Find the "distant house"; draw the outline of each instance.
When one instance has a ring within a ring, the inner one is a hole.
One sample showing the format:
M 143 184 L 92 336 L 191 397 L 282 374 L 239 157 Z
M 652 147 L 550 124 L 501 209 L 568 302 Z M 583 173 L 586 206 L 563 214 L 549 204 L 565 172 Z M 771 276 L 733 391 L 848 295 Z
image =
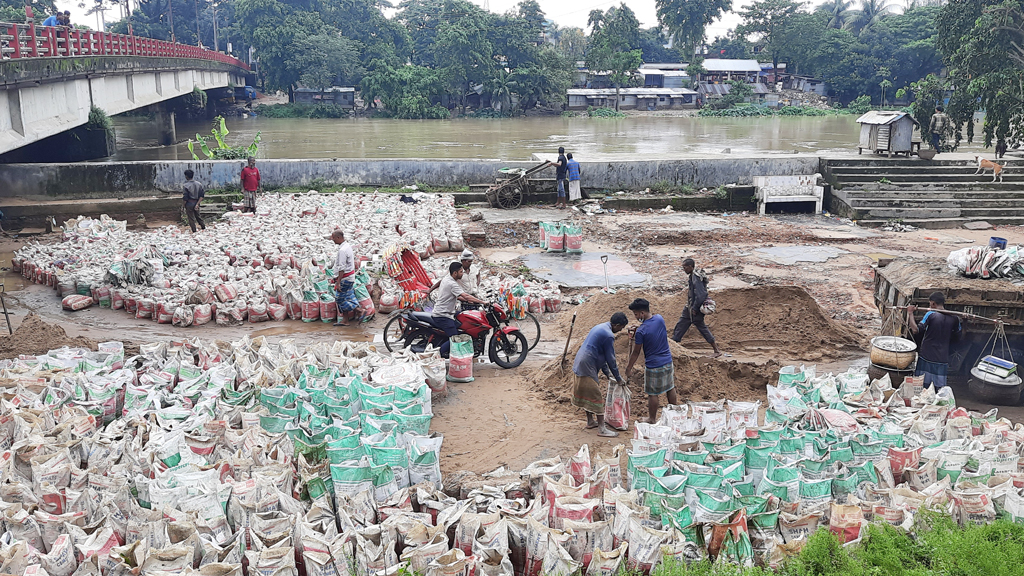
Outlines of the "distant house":
M 801 91 L 807 93 L 813 93 L 821 96 L 825 96 L 827 91 L 827 86 L 824 80 L 813 78 L 814 77 L 793 75 L 789 77 L 789 89 Z
M 702 64 L 707 72 L 699 75 L 698 81 L 710 83 L 722 83 L 732 80 L 742 81 L 753 84 L 757 82 L 762 70 L 761 64 L 755 60 L 725 59 L 705 59 Z
M 323 103 L 332 104 L 346 108 L 353 108 L 355 97 L 355 87 L 341 87 L 335 86 L 322 91 L 315 89 L 302 87 L 294 90 L 293 95 L 294 102 L 310 104 Z
M 644 87 L 655 88 L 683 88 L 685 83 L 690 79 L 684 70 L 669 70 L 653 69 L 642 67 L 638 70 L 638 74 L 644 78 Z
M 684 88 L 635 87 L 637 88 L 621 88 L 619 92 L 619 109 L 627 109 L 649 110 L 696 108 L 697 92 Z M 616 92 L 614 88 L 594 89 L 571 89 L 567 90 L 568 100 L 568 109 L 573 110 L 585 110 L 590 106 L 597 107 L 615 108 Z

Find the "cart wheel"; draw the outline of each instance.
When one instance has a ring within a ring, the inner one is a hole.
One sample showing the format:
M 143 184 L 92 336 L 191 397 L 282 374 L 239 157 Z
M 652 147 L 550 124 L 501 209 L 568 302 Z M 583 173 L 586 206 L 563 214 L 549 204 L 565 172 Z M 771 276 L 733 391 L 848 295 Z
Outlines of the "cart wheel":
M 504 209 L 513 209 L 517 208 L 521 205 L 523 198 L 523 191 L 520 185 L 505 186 L 498 190 L 497 197 L 498 205 Z

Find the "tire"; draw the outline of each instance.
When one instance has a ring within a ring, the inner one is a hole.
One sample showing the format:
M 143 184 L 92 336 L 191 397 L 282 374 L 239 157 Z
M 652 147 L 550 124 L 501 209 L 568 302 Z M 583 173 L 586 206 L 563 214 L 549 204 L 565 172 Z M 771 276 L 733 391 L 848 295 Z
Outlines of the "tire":
M 529 350 L 532 351 L 540 341 L 541 331 L 539 320 L 532 314 L 527 312 L 525 318 L 518 320 L 513 318 L 509 320 L 509 325 L 518 328 L 520 332 L 524 334 L 529 345 Z
M 402 321 L 403 318 L 401 314 L 397 314 L 388 321 L 384 329 L 383 337 L 386 348 L 390 352 L 402 351 L 417 344 L 422 344 L 425 346 L 430 341 L 430 334 L 422 331 L 411 334 L 405 334 L 405 327 Z
M 488 350 L 489 358 L 496 364 L 501 367 L 506 369 L 518 367 L 525 360 L 529 350 L 529 344 L 526 338 L 521 332 L 516 331 L 506 335 L 501 332 L 496 332 L 490 339 Z M 505 342 L 499 343 L 499 339 Z

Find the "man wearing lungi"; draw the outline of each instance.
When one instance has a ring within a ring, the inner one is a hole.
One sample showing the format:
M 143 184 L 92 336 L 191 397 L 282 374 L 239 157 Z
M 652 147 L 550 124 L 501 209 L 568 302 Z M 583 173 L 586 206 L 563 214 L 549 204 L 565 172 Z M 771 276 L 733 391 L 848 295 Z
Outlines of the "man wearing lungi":
M 651 315 L 649 301 L 638 297 L 628 307 L 642 324 L 638 327 L 630 329 L 634 341 L 626 371 L 626 380 L 630 379 L 634 365 L 642 350 L 645 358 L 645 368 L 644 391 L 648 398 L 649 417 L 648 422 L 653 425 L 656 421 L 660 394 L 667 394 L 668 404 L 677 404 L 677 396 L 675 391 L 673 362 L 668 343 L 667 330 L 662 315 Z
M 605 396 L 599 384 L 599 376 L 602 371 L 609 380 L 609 386 L 615 385 L 626 386 L 618 371 L 614 348 L 615 335 L 629 324 L 626 316 L 621 312 L 615 312 L 611 317 L 610 322 L 600 324 L 591 329 L 576 355 L 573 367 L 574 381 L 572 392 L 572 404 L 583 409 L 587 417 L 587 429 L 597 428 L 599 437 L 615 437 L 619 434 L 607 426 L 604 419 L 605 407 Z

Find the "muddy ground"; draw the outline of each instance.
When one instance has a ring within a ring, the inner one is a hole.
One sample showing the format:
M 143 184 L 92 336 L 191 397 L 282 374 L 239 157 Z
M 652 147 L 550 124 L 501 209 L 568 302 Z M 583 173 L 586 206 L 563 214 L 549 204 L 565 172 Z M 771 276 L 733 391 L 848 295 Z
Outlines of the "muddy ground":
M 992 235 L 1004 237 L 1012 244 L 1024 244 L 1023 227 L 1001 227 L 994 231 L 934 230 L 899 233 L 860 228 L 825 216 L 795 215 L 762 216 L 739 214 L 724 216 L 650 211 L 575 217 L 584 223 L 585 250 L 611 252 L 649 278 L 644 287 L 608 295 L 595 288 L 566 289 L 562 312 L 542 315 L 542 339 L 521 368 L 506 371 L 486 363 L 475 364 L 475 382 L 450 385 L 450 395 L 435 402 L 432 430 L 444 434 L 442 470 L 448 475 L 461 470 L 482 473 L 503 466 L 516 471 L 535 459 L 574 453 L 582 443 L 590 444 L 592 453 L 609 453 L 615 444 L 628 443 L 633 431 L 606 440 L 583 428 L 584 414 L 567 402 L 572 357 L 588 330 L 641 295 L 652 301 L 654 312 L 664 315 L 670 331 L 685 302 L 685 277 L 681 271 L 682 258 L 691 257 L 710 274 L 710 287 L 719 309 L 707 322 L 727 355 L 709 359 L 710 348 L 692 328 L 680 345 L 673 344 L 678 390 L 683 400 L 765 400 L 765 388 L 781 365 L 817 364 L 819 373 L 867 365 L 867 342 L 881 327 L 871 290 L 874 262 L 887 257 L 944 257 L 953 249 L 987 242 Z M 24 327 L 13 336 L 0 338 L 0 357 L 38 353 L 64 345 L 87 345 L 108 340 L 124 340 L 128 345 L 191 336 L 232 342 L 244 334 L 295 339 L 299 344 L 325 339 L 378 340 L 385 318 L 352 329 L 293 321 L 228 328 L 212 325 L 184 329 L 132 319 L 122 312 L 93 308 L 73 313 L 62 311 L 52 289 L 29 283 L 5 268 L 3 276 L 6 302 L 14 328 Z M 523 257 L 537 251 L 537 222 L 564 219 L 569 213 L 544 207 L 531 207 L 511 212 L 472 207 L 463 213 L 467 227 L 474 213 L 481 213 L 488 243 L 477 250 L 490 267 L 520 271 Z M 634 419 L 647 416 L 639 381 L 630 384 L 634 397 Z M 0 258 L 7 267 L 12 254 L 26 239 L 0 241 Z M 559 370 L 573 311 L 578 313 L 564 372 Z M 973 400 L 966 390 L 955 389 L 958 403 L 974 409 L 987 407 Z M 1024 421 L 1022 407 L 1000 407 L 1000 415 Z M 623 332 L 617 342 L 620 365 L 626 365 L 627 338 Z M 57 234 L 33 240 L 58 241 Z

